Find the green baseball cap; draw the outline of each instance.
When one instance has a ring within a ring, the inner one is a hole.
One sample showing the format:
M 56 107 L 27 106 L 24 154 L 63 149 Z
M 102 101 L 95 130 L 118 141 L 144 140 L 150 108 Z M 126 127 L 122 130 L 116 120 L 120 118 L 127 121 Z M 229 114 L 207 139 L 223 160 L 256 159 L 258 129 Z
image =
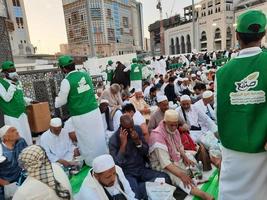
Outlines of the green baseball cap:
M 236 31 L 240 33 L 262 33 L 265 31 L 266 27 L 266 16 L 262 11 L 256 10 L 251 10 L 244 13 L 239 16 L 237 22 L 237 26 Z M 249 27 L 254 24 L 260 25 L 258 30 L 251 30 Z
M 2 70 L 6 70 L 10 69 L 15 68 L 15 66 L 13 62 L 11 61 L 5 61 L 1 66 Z
M 74 60 L 71 56 L 65 55 L 60 57 L 59 56 L 58 63 L 61 68 L 67 67 L 75 62 L 74 61 Z
M 112 59 L 111 61 L 110 59 L 108 62 L 108 65 L 112 65 L 113 63 Z
M 137 63 L 137 59 L 135 58 L 133 58 L 132 61 L 132 63 Z

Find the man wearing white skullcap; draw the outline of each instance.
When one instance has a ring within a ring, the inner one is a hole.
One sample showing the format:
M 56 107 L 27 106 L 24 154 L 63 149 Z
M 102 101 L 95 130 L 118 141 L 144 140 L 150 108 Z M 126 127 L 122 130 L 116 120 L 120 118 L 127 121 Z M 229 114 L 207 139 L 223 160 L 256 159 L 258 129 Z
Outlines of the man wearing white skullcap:
M 202 94 L 202 99 L 201 99 L 194 104 L 197 108 L 201 110 L 209 116 L 209 118 L 213 120 L 214 122 L 215 120 L 215 112 L 213 107 L 214 99 L 214 95 L 212 91 L 208 90 L 206 91 Z
M 78 156 L 79 155 L 78 150 L 72 143 L 72 141 L 70 140 L 68 132 L 64 129 L 62 127 L 62 122 L 60 118 L 52 118 L 50 122 L 50 129 L 43 133 L 40 139 L 40 145 L 44 148 L 49 159 L 52 163 L 58 162 L 59 163 L 66 167 L 73 165 L 71 162 L 73 160 L 74 156 Z
M 165 111 L 169 109 L 169 103 L 167 97 L 164 95 L 158 95 L 157 98 L 157 104 L 158 108 L 151 116 L 149 121 L 148 126 L 149 133 L 151 133 L 151 131 L 157 127 L 159 123 L 163 120 Z
M 150 106 L 146 103 L 144 99 L 142 90 L 140 88 L 135 91 L 135 95 L 132 97 L 131 97 L 129 101 L 134 105 L 135 109 L 139 111 L 144 117 L 147 121 L 149 118 L 151 110 L 150 112 Z
M 191 135 L 192 139 L 196 142 L 199 142 L 200 136 L 204 133 L 209 132 L 209 131 L 213 133 L 217 132 L 217 126 L 214 121 L 211 120 L 203 111 L 199 109 L 194 105 L 192 105 L 191 98 L 187 95 L 183 95 L 180 99 L 180 103 L 181 105 L 177 110 L 181 119 L 186 122 L 189 126 L 191 130 Z
M 149 144 L 150 159 L 151 165 L 153 169 L 166 172 L 170 177 L 173 185 L 177 186 L 187 193 L 196 196 L 200 197 L 201 199 L 210 200 L 213 198 L 207 194 L 201 191 L 194 185 L 192 179 L 185 173 L 186 169 L 186 166 L 194 165 L 194 162 L 189 159 L 185 153 L 184 149 L 178 129 L 178 124 L 179 116 L 177 112 L 173 110 L 167 110 L 164 115 L 164 119 L 160 123 L 158 127 L 151 132 Z
M 7 125 L 4 125 L 0 130 L 0 140 L 1 138 L 0 147 L 1 148 L 0 155 L 0 199 L 5 199 L 4 196 L 4 186 L 17 181 L 20 177 L 22 171 L 18 164 L 18 157 L 22 150 L 27 147 L 27 144 L 25 140 L 19 136 L 17 129 L 11 126 Z
M 101 156 L 97 157 L 93 160 L 92 169 L 88 174 L 83 183 L 79 192 L 75 197 L 76 200 L 83 200 L 87 199 L 100 200 L 114 200 L 112 199 L 121 200 L 136 200 L 135 195 L 132 190 L 122 170 L 119 166 L 115 165 L 113 158 L 110 155 L 106 154 Z

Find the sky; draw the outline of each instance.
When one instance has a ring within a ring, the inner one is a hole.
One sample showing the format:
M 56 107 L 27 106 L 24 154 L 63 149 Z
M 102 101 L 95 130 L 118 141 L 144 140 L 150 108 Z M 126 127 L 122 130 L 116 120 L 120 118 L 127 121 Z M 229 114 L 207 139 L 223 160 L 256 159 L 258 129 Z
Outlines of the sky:
M 37 53 L 48 53 L 53 54 L 59 51 L 59 45 L 67 42 L 66 30 L 65 25 L 62 3 L 62 0 L 24 0 L 29 31 L 32 44 L 37 47 Z M 156 8 L 157 0 L 139 0 L 143 5 L 144 29 L 144 36 L 149 38 L 148 26 L 153 23 L 159 19 L 159 12 Z M 178 13 L 182 13 L 185 6 L 190 5 L 191 0 L 162 0 L 163 14 L 164 18 L 172 16 Z

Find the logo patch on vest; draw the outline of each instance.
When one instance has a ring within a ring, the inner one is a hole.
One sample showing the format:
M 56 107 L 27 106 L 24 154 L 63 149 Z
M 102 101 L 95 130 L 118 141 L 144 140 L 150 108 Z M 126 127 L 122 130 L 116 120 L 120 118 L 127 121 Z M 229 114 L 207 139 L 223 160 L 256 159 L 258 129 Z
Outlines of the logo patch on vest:
M 258 84 L 258 82 L 259 72 L 255 72 L 253 73 L 252 73 L 245 78 L 239 82 L 235 82 L 236 90 L 238 92 L 234 92 L 230 93 L 230 100 L 232 105 L 239 105 L 256 104 L 265 103 L 266 101 L 266 97 L 265 92 L 261 90 L 257 91 L 248 91 L 251 89 L 255 88 Z
M 139 73 L 140 72 L 139 67 L 135 67 L 134 71 L 135 73 Z
M 86 82 L 85 77 L 82 77 L 84 78 L 80 78 L 82 79 L 78 82 L 79 86 L 77 89 L 78 90 L 78 94 L 80 94 L 84 92 L 89 91 L 91 88 L 90 87 Z

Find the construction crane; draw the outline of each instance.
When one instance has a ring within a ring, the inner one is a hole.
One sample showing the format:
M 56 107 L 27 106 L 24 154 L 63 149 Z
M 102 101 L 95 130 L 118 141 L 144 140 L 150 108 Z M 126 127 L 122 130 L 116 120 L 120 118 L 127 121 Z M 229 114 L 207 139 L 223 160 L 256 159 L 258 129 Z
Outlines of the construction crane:
M 164 29 L 163 18 L 162 7 L 161 0 L 158 0 L 157 6 L 156 7 L 160 12 L 160 47 L 161 55 L 164 55 L 165 54 L 164 41 Z

